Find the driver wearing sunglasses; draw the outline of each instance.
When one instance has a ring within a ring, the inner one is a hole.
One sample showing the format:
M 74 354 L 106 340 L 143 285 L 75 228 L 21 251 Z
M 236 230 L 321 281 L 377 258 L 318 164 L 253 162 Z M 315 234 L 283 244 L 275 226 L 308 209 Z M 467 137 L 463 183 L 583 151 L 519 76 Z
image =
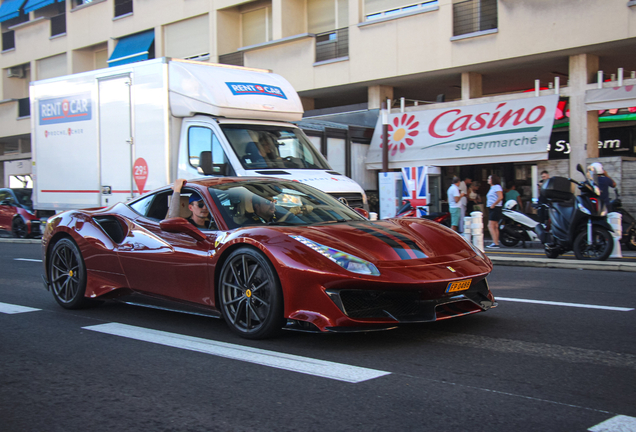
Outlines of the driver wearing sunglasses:
M 214 224 L 214 222 L 210 220 L 210 212 L 201 196 L 194 191 L 189 198 L 188 208 L 192 214 L 186 220 L 195 226 L 200 229 L 210 229 Z M 168 217 L 179 217 L 179 199 L 182 189 L 186 182 L 184 179 L 177 179 L 173 187 L 173 198 L 171 201 Z

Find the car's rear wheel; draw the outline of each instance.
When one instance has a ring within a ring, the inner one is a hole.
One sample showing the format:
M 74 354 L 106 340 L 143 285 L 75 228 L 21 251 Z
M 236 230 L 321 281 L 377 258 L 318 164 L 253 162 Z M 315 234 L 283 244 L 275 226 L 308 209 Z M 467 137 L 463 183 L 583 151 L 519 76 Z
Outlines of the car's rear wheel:
M 270 337 L 277 333 L 283 326 L 283 299 L 279 280 L 269 260 L 259 252 L 253 249 L 244 247 L 238 249 L 231 254 L 225 262 L 221 271 L 219 282 L 219 292 L 220 308 L 225 320 L 233 331 L 243 337 L 251 339 L 260 339 Z
M 28 231 L 27 227 L 25 223 L 20 217 L 17 217 L 13 220 L 12 225 L 12 233 L 13 237 L 20 238 L 26 238 L 28 235 Z
M 55 300 L 63 307 L 67 309 L 76 309 L 88 306 L 92 302 L 84 297 L 86 289 L 86 271 L 84 262 L 79 249 L 75 242 L 67 237 L 59 241 L 54 245 L 49 258 L 48 272 L 49 280 Z

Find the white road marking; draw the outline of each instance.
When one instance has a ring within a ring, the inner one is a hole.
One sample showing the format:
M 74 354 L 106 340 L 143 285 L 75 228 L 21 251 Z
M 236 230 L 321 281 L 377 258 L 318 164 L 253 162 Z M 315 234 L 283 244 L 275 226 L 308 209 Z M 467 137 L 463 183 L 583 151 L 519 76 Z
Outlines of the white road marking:
M 171 333 L 117 323 L 108 323 L 94 326 L 82 327 L 85 329 L 113 335 L 184 349 L 276 368 L 352 383 L 357 383 L 391 374 L 389 372 L 348 365 L 260 349 Z
M 28 307 L 3 303 L 0 303 L 0 313 L 10 314 L 14 314 L 27 312 L 38 311 L 42 309 L 39 309 Z
M 35 259 L 19 258 L 14 258 L 14 260 L 19 261 L 36 262 L 42 262 L 42 260 Z
M 585 304 L 571 303 L 548 301 L 533 300 L 527 299 L 522 299 L 502 297 L 497 296 L 496 300 L 508 301 L 539 304 L 559 306 L 573 307 L 584 308 L 597 309 L 617 311 L 633 311 L 635 308 L 616 307 Z
M 623 415 L 618 415 L 607 420 L 588 429 L 588 431 L 595 432 L 632 432 L 636 431 L 636 418 Z

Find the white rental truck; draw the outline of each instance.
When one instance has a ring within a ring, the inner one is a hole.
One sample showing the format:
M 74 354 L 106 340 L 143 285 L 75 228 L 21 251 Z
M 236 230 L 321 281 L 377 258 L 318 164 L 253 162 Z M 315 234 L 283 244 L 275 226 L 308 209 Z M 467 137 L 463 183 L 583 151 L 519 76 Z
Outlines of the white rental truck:
M 367 207 L 366 194 L 356 182 L 334 171 L 298 127 L 289 122 L 301 120 L 303 111 L 299 96 L 283 77 L 264 70 L 162 58 L 34 82 L 30 86 L 34 190 L 33 198 L 36 209 L 57 210 L 109 206 L 170 183 L 177 178 L 194 178 L 208 175 L 225 176 L 273 176 L 303 182 L 339 198 L 345 198 L 351 207 Z

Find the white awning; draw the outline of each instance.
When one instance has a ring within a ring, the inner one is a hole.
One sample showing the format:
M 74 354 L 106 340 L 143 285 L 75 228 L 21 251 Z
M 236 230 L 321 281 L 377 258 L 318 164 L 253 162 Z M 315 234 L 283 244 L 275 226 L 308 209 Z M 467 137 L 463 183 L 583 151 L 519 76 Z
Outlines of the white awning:
M 636 86 L 632 85 L 625 86 L 597 89 L 586 91 L 585 100 L 587 111 L 600 110 L 605 110 L 632 107 L 636 107 Z

